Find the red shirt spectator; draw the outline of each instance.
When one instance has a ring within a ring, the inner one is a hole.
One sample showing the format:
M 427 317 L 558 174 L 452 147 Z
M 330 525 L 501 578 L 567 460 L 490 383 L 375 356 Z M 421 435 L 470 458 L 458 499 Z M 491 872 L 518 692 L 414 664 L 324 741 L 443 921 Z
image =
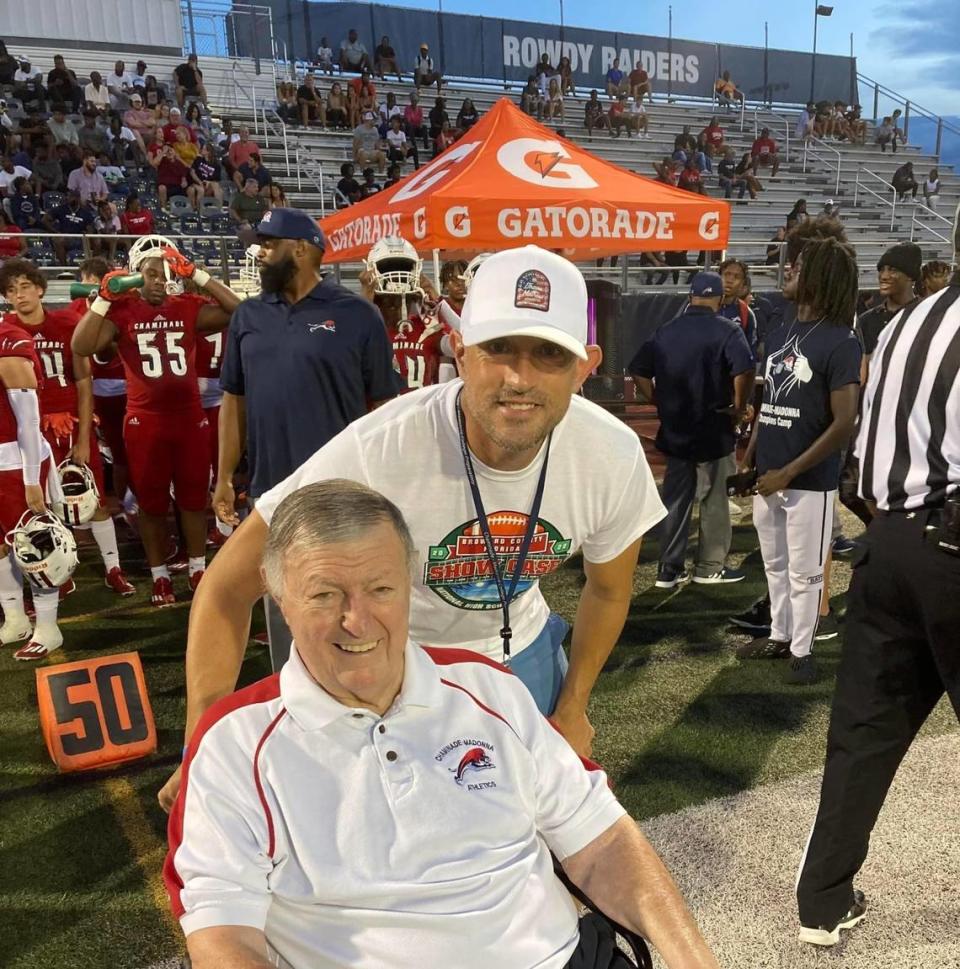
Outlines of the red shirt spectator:
M 369 95 L 376 99 L 376 88 L 370 79 L 370 75 L 365 72 L 360 76 L 353 79 L 349 82 L 358 98 L 360 97 L 362 87 L 366 85 Z
M 714 120 L 704 129 L 704 134 L 707 144 L 715 148 L 722 148 L 724 141 L 724 131 L 718 121 Z
M 649 79 L 647 72 L 640 67 L 636 67 L 629 73 L 629 82 L 631 89 L 638 85 L 646 84 Z
M 415 106 L 411 104 L 404 107 L 404 119 L 411 128 L 416 129 L 423 127 L 423 121 L 424 117 L 423 108 L 418 104 Z
M 138 207 L 136 212 L 126 209 L 121 217 L 121 221 L 123 234 L 138 236 L 152 234 L 154 230 L 154 219 L 152 213 L 148 210 Z
M 0 263 L 7 259 L 10 259 L 21 255 L 22 245 L 22 239 L 11 236 L 19 236 L 23 233 L 20 227 L 4 218 L 0 223 L 0 233 L 12 235 L 7 237 L 0 237 Z
M 174 120 L 172 119 L 170 123 L 164 125 L 162 129 L 164 141 L 171 144 L 175 143 L 177 139 L 177 131 L 182 128 L 187 132 L 190 140 L 194 144 L 198 143 L 196 132 L 189 126 L 178 119 Z
M 681 172 L 677 183 L 679 188 L 696 193 L 701 193 L 702 187 L 702 178 L 699 170 L 695 167 L 687 166 Z
M 260 147 L 253 141 L 249 139 L 249 131 L 244 125 L 240 129 L 240 137 L 230 145 L 227 156 L 230 163 L 236 168 L 247 162 L 252 154 L 261 154 Z
M 751 157 L 765 157 L 775 154 L 777 150 L 775 141 L 769 137 L 764 138 L 759 138 L 752 144 L 751 153 Z

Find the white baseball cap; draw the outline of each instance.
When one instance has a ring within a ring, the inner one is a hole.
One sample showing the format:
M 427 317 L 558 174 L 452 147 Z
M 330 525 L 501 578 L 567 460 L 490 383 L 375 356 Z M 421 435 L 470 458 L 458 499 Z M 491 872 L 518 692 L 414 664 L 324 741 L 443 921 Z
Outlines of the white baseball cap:
M 461 338 L 466 347 L 509 336 L 536 337 L 562 346 L 581 359 L 587 360 L 587 291 L 584 278 L 576 266 L 563 257 L 537 246 L 530 245 L 493 254 L 480 265 L 470 286 L 461 315 Z

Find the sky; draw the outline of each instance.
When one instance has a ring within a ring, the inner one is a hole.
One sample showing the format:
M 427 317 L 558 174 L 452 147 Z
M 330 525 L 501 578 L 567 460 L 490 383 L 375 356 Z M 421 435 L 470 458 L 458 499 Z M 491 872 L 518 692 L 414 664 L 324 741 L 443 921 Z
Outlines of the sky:
M 832 0 L 834 11 L 830 18 L 819 18 L 817 50 L 824 53 L 849 54 L 851 32 L 859 71 L 936 114 L 960 115 L 960 17 L 956 16 L 955 0 Z M 674 37 L 763 47 L 765 21 L 769 27 L 769 46 L 795 50 L 812 50 L 814 2 L 792 0 L 740 0 L 726 8 L 736 12 L 725 18 L 714 11 L 724 7 L 676 1 L 672 3 Z M 592 0 L 563 0 L 564 24 L 667 37 L 670 3 L 665 0 L 634 0 L 631 4 L 610 0 L 601 5 Z M 533 21 L 560 22 L 560 0 L 527 0 L 520 6 L 513 0 L 438 0 L 444 11 L 508 17 Z M 430 0 L 385 0 L 392 5 L 431 8 Z M 872 95 L 861 94 L 862 100 L 872 113 Z

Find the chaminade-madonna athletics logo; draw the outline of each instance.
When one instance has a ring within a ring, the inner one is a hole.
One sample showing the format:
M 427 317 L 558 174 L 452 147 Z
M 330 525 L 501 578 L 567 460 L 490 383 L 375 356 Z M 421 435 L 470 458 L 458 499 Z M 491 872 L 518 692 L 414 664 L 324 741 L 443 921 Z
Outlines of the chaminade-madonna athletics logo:
M 432 590 L 446 602 L 460 609 L 485 611 L 500 609 L 500 598 L 477 518 L 451 531 L 439 544 L 430 546 L 428 561 L 424 569 L 424 585 Z M 542 576 L 557 570 L 569 555 L 572 542 L 562 536 L 555 526 L 541 518 L 537 523 L 516 593 L 520 595 Z M 516 558 L 520 551 L 529 520 L 526 514 L 514 511 L 499 511 L 487 516 L 500 571 L 505 583 L 509 583 L 516 569 Z

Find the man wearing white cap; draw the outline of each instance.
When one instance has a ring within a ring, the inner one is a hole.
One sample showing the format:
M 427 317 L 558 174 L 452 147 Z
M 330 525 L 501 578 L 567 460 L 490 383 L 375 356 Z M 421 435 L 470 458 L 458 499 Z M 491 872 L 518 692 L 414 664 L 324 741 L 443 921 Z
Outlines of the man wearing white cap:
M 579 754 L 589 754 L 593 732 L 585 712 L 592 687 L 621 632 L 628 611 L 641 537 L 665 514 L 637 435 L 576 392 L 601 360 L 600 347 L 587 346 L 587 291 L 581 274 L 568 260 L 532 245 L 492 255 L 478 268 L 463 308 L 461 330 L 450 337 L 462 379 L 405 394 L 350 425 L 283 482 L 262 495 L 254 511 L 218 555 L 192 603 L 187 652 L 187 739 L 205 709 L 234 688 L 244 653 L 252 605 L 263 592 L 259 568 L 272 514 L 284 496 L 313 482 L 335 478 L 353 479 L 384 494 L 402 510 L 410 525 L 418 557 L 411 598 L 411 639 L 424 645 L 475 651 L 497 662 L 506 661 Z M 578 550 L 582 550 L 586 580 L 577 611 L 568 667 L 562 645 L 568 626 L 552 614 L 539 589 L 538 578 L 556 570 Z M 161 803 L 168 808 L 178 787 L 176 775 L 160 794 Z

